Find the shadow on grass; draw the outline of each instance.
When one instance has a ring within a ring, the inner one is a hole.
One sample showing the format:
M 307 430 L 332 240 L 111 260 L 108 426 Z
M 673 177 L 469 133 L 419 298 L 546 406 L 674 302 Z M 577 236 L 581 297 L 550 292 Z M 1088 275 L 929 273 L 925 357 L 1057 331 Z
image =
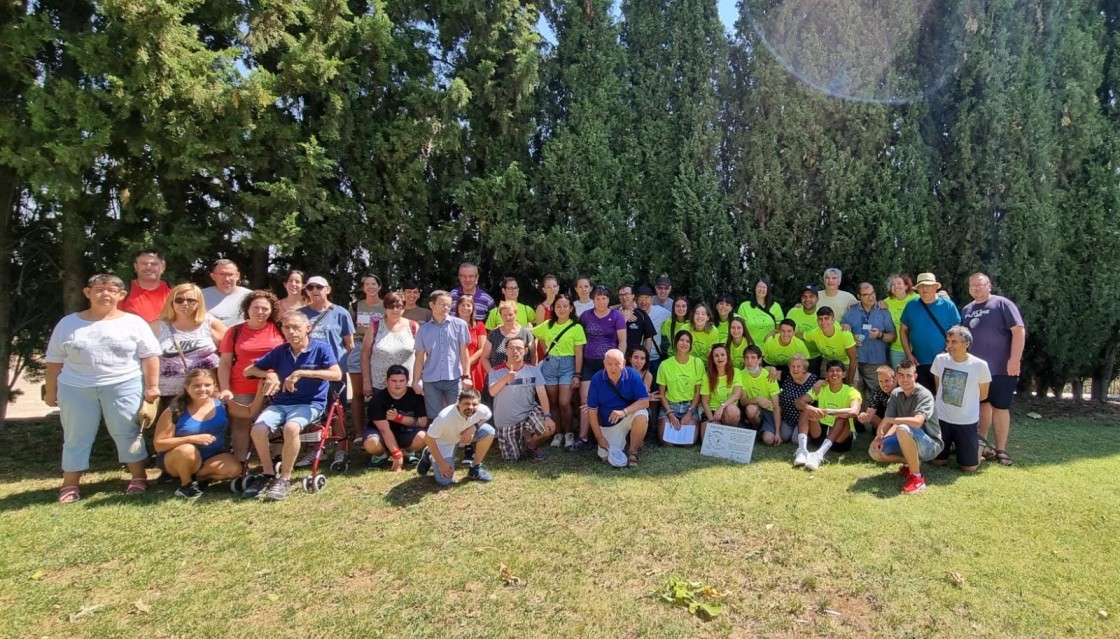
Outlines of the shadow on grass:
M 396 507 L 405 507 L 417 504 L 421 501 L 444 491 L 455 490 L 474 480 L 467 479 L 465 469 L 456 468 L 454 483 L 445 487 L 438 485 L 431 475 L 422 477 L 414 473 L 406 479 L 391 487 L 384 497 L 386 502 Z

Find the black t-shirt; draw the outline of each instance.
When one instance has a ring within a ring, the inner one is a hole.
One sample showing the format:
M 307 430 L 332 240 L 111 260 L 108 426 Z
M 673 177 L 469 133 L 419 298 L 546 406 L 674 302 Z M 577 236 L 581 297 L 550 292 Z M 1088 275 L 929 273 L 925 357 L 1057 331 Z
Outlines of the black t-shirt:
M 647 338 L 651 339 L 656 336 L 656 331 L 648 314 L 636 307 L 633 310 L 633 318 L 626 322 L 626 327 L 627 349 L 638 346 L 643 345 Z M 625 319 L 626 312 L 619 308 L 619 313 L 623 314 Z
M 416 393 L 409 387 L 401 398 L 393 398 L 387 389 L 376 390 L 370 401 L 369 414 L 369 426 L 374 429 L 376 421 L 387 419 L 386 415 L 389 409 L 395 409 L 403 416 L 414 418 L 426 415 L 423 397 Z M 395 422 L 390 422 L 390 426 L 415 428 L 419 425 L 413 423 L 412 419 L 408 419 L 408 426 Z

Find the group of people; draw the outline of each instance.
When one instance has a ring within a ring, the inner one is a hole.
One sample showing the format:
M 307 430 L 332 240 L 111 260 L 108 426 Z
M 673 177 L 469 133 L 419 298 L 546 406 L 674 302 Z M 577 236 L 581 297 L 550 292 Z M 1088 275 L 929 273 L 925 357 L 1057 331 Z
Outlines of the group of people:
M 793 465 L 817 470 L 830 450 L 849 451 L 861 432 L 870 435 L 869 455 L 878 462 L 902 464 L 903 493 L 923 491 L 922 462 L 944 464 L 954 452 L 962 471 L 976 470 L 981 455 L 1008 465 L 1009 410 L 1025 339 L 1025 327 L 1015 303 L 991 292 L 991 279 L 979 272 L 968 279 L 972 301 L 959 310 L 931 273 L 889 276 L 882 300 L 871 282 L 859 283 L 857 297 L 841 289 L 842 272 L 826 269 L 822 286 L 807 284 L 799 293 L 799 303 L 783 310 L 766 278 L 757 279 L 751 297 L 736 306 L 731 295 L 720 295 L 714 305 L 672 294 L 672 281 L 664 274 L 648 285 L 622 285 L 614 292 L 581 276 L 567 294 L 553 275 L 541 281 L 542 302 L 534 307 L 520 302 L 519 280 L 506 276 L 497 301 L 479 286 L 478 266 L 462 264 L 455 289 L 430 291 L 424 308 L 420 284 L 409 280 L 387 294 L 374 274 L 361 277 L 361 295 L 344 307 L 333 303 L 327 278 L 288 272 L 282 299 L 269 291 L 242 288 L 236 263 L 219 259 L 211 268 L 212 287 L 163 282 L 164 260 L 156 250 L 138 252 L 130 286 L 111 273 L 92 276 L 84 290 L 90 308 L 61 319 L 47 347 L 45 401 L 60 408 L 64 437 L 62 503 L 76 501 L 99 423 L 103 419 L 131 476 L 125 492 L 145 492 L 149 455 L 136 415 L 143 401 L 160 403 L 152 442 L 166 476 L 179 479 L 178 497 L 198 497 L 209 482 L 240 477 L 255 450 L 262 468 L 245 481 L 245 495 L 280 501 L 289 493 L 293 468 L 312 464 L 315 450 L 299 459 L 299 432 L 320 418 L 331 396 L 349 396 L 350 433 L 341 421 L 330 426 L 340 440 L 353 436 L 375 465 L 401 471 L 407 462 L 442 485 L 453 483 L 459 447 L 470 479 L 492 480 L 483 462 L 495 441 L 503 459 L 544 461 L 547 449 L 596 450 L 599 458 L 615 467 L 637 466 L 647 436 L 667 446 L 695 446 L 711 423 L 758 429 L 763 445 L 796 444 Z M 270 440 L 284 442 L 275 465 Z M 994 447 L 985 444 L 994 425 Z

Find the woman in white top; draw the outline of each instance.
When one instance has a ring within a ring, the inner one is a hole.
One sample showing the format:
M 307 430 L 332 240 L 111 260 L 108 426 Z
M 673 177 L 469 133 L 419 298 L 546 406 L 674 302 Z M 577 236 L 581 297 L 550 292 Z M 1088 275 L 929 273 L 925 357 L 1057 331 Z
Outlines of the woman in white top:
M 287 294 L 278 304 L 281 316 L 288 312 L 296 310 L 307 304 L 308 300 L 304 288 L 306 278 L 304 273 L 299 270 L 290 270 L 283 286 Z
M 123 281 L 114 275 L 100 274 L 90 278 L 83 293 L 91 304 L 87 310 L 65 316 L 54 328 L 46 353 L 45 404 L 60 407 L 64 438 L 62 459 L 63 483 L 58 499 L 62 504 L 78 501 L 80 476 L 88 469 L 90 453 L 102 418 L 117 447 L 119 462 L 127 464 L 131 477 L 126 489 L 128 495 L 146 491 L 146 461 L 148 456 L 137 417 L 142 400 L 155 401 L 159 396 L 159 344 L 146 323 L 138 316 L 119 310 L 116 304 L 126 296 Z
M 191 282 L 174 286 L 167 298 L 159 318 L 149 324 L 161 347 L 159 386 L 161 401 L 160 411 L 182 391 L 187 373 L 198 368 L 217 369 L 219 362 L 217 348 L 227 329 L 221 322 L 208 314 L 199 288 Z
M 385 317 L 370 323 L 362 340 L 361 362 L 363 395 L 367 398 L 372 397 L 374 390 L 385 389 L 388 367 L 397 364 L 405 366 L 409 371 L 413 370 L 415 350 L 415 335 L 418 329 L 416 323 L 403 317 L 404 305 L 403 295 L 392 292 L 384 296 Z

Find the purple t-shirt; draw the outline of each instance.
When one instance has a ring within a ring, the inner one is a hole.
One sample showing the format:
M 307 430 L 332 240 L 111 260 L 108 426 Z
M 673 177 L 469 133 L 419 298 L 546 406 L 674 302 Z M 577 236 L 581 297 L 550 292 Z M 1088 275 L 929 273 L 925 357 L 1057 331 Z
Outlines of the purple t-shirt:
M 1007 365 L 1011 351 L 1011 329 L 1016 326 L 1025 326 L 1019 310 L 1015 304 L 1006 298 L 998 295 L 991 295 L 984 303 L 972 302 L 966 305 L 963 310 L 961 323 L 971 331 L 974 341 L 969 352 L 987 362 L 991 375 L 1007 375 Z
M 584 328 L 587 340 L 583 355 L 585 359 L 603 359 L 608 350 L 621 347 L 618 341 L 617 330 L 626 330 L 626 323 L 623 315 L 616 310 L 610 309 L 607 316 L 601 318 L 596 316 L 594 307 L 580 315 L 579 321 Z

